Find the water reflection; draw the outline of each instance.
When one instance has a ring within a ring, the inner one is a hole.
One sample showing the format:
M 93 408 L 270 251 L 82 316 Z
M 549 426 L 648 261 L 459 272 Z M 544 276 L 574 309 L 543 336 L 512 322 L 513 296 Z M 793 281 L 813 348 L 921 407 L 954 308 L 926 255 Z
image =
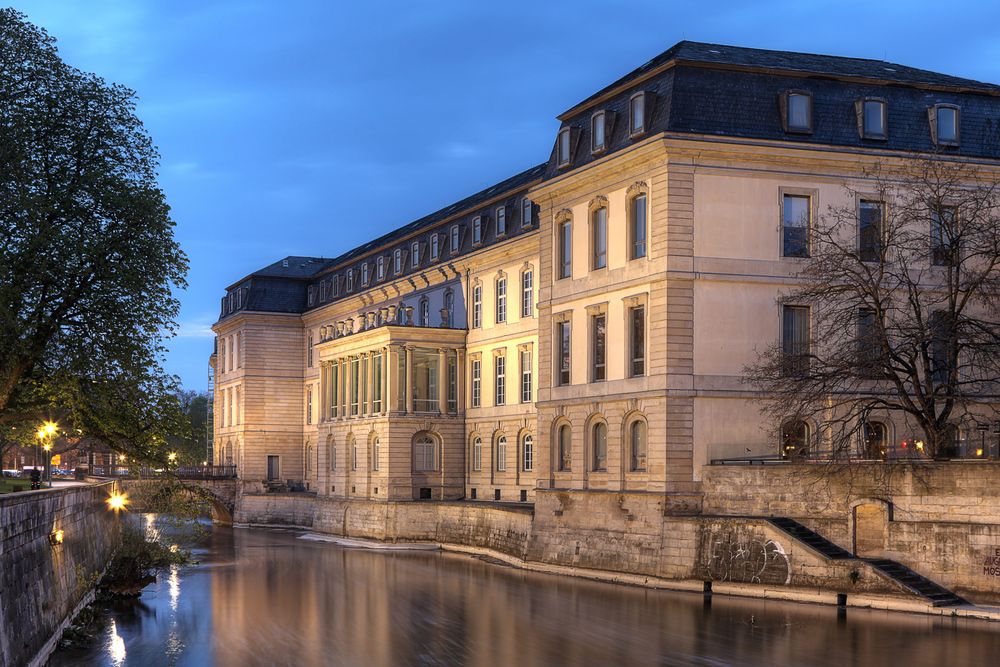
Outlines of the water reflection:
M 123 638 L 118 634 L 116 621 L 112 620 L 109 627 L 108 634 L 107 652 L 113 666 L 118 667 L 122 665 L 126 657 L 126 651 Z
M 297 533 L 215 527 L 195 548 L 202 564 L 173 570 L 144 594 L 141 602 L 114 609 L 115 632 L 123 638 L 119 663 L 107 653 L 57 655 L 51 665 L 208 665 L 227 667 L 258 665 L 448 665 L 540 667 L 554 665 L 899 665 L 991 664 L 1000 649 L 1000 626 L 935 617 L 852 610 L 839 620 L 835 608 L 719 598 L 706 606 L 700 596 L 630 588 L 530 573 L 455 555 L 428 552 L 392 553 L 363 551 L 296 539 Z

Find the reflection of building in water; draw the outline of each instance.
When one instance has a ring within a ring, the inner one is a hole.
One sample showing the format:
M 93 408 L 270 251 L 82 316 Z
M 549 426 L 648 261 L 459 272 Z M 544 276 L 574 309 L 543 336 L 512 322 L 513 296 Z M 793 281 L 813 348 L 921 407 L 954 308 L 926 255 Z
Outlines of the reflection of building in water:
M 842 186 L 866 189 L 865 171 L 879 162 L 936 152 L 940 157 L 979 160 L 984 170 L 996 167 L 993 125 L 1000 112 L 995 86 L 878 62 L 683 42 L 563 113 L 548 160 L 332 259 L 288 256 L 231 284 L 222 300 L 215 352 L 215 456 L 218 463 L 236 463 L 242 479 L 306 487 L 324 495 L 378 499 L 462 498 L 530 502 L 536 488 L 697 493 L 701 466 L 714 458 L 805 453 L 818 425 L 797 421 L 765 424 L 741 375 L 758 350 L 779 339 L 797 359 L 808 344 L 810 309 L 776 301 L 809 255 L 811 226 L 830 206 L 855 205 Z M 879 413 L 857 448 L 874 455 L 906 437 L 905 425 Z M 862 254 L 883 209 L 879 200 L 856 201 Z M 334 219 L 316 230 L 320 248 L 336 225 L 368 223 Z

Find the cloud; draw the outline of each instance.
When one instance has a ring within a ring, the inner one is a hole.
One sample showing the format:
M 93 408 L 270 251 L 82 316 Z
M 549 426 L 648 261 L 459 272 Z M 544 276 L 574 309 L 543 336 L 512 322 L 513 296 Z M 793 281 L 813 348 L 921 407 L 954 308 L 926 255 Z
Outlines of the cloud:
M 176 337 L 181 338 L 214 338 L 215 334 L 211 329 L 211 324 L 203 322 L 179 322 Z

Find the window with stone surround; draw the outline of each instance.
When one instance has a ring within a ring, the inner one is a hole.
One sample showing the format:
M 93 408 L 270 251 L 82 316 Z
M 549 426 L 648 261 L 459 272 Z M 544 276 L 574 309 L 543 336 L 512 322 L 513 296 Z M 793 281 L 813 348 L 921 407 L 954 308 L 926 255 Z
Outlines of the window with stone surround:
M 628 426 L 628 434 L 630 450 L 631 470 L 635 472 L 647 471 L 647 423 L 642 419 L 636 418 Z
M 495 369 L 495 405 L 501 406 L 506 404 L 506 357 L 502 354 L 497 354 L 494 359 Z
M 478 358 L 473 358 L 471 364 L 471 407 L 476 408 L 480 407 L 481 403 L 482 361 Z
M 437 441 L 431 434 L 419 434 L 414 438 L 413 451 L 414 469 L 417 471 L 433 471 L 437 470 Z
M 497 440 L 497 452 L 496 469 L 498 472 L 502 472 L 506 471 L 507 447 L 507 437 L 502 435 Z
M 507 306 L 507 282 L 506 277 L 502 276 L 495 281 L 495 294 L 496 298 L 495 311 L 495 322 L 498 324 L 506 322 Z
M 523 456 L 522 467 L 523 471 L 528 472 L 533 470 L 534 455 L 533 444 L 533 437 L 529 434 L 524 436 L 522 443 L 522 458 Z
M 591 446 L 593 457 L 593 471 L 607 471 L 607 424 L 601 420 L 593 424 L 591 431 Z
M 481 471 L 482 467 L 482 439 L 478 436 L 474 438 L 472 446 L 472 467 L 473 471 Z
M 560 425 L 557 431 L 557 469 L 561 472 L 572 471 L 572 433 L 570 425 L 565 423 Z

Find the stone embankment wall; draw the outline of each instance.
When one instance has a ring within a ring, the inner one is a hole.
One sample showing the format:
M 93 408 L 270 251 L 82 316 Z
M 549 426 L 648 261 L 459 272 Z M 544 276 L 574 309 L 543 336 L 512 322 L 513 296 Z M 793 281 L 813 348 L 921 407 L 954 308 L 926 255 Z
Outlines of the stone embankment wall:
M 974 601 L 993 604 L 1000 603 L 1000 462 L 940 462 L 858 465 L 839 467 L 822 465 L 722 466 L 706 467 L 703 472 L 704 514 L 724 515 L 779 516 L 796 519 L 846 549 L 863 556 L 891 558 Z
M 714 591 L 801 600 L 835 602 L 837 592 L 870 598 L 910 595 L 861 561 L 833 561 L 794 540 L 765 520 L 744 518 L 710 518 L 672 515 L 668 510 L 677 504 L 665 494 L 562 491 L 537 489 L 534 510 L 472 502 L 388 502 L 334 499 L 296 494 L 246 494 L 240 497 L 235 518 L 237 523 L 296 526 L 330 534 L 387 541 L 428 541 L 500 558 L 523 567 L 647 585 L 701 590 L 704 581 L 713 581 Z
M 106 484 L 0 495 L 0 665 L 13 666 L 44 663 L 62 631 L 80 606 L 88 602 L 97 576 L 103 571 L 119 543 L 120 522 L 117 516 L 108 510 L 105 501 L 116 482 Z M 63 530 L 63 543 L 54 545 L 50 536 L 58 530 Z

